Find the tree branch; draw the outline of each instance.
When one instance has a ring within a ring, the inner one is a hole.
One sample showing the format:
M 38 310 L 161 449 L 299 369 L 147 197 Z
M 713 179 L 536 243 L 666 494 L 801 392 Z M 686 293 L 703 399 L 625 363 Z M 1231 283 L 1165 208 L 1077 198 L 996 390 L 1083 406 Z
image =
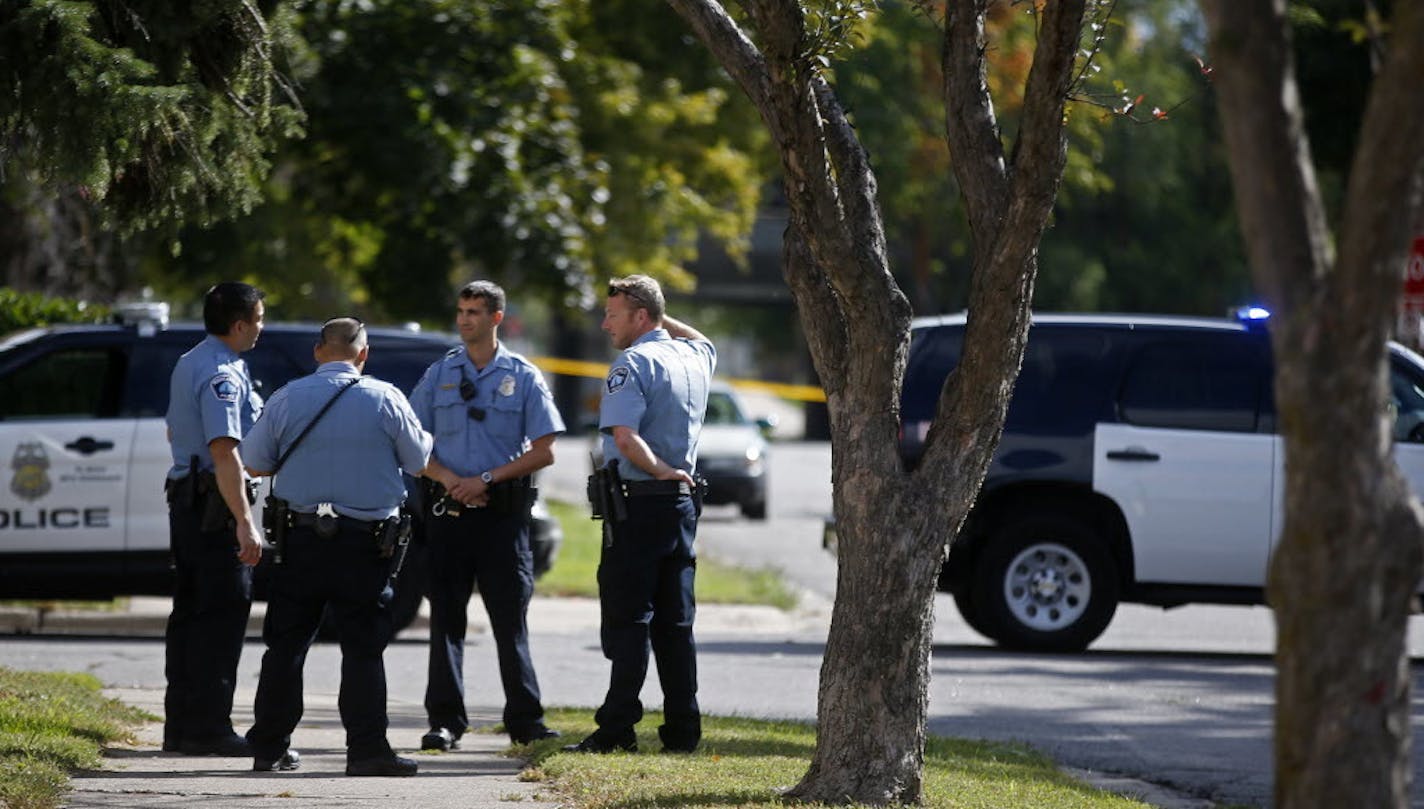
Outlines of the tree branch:
M 1400 289 L 1400 269 L 1406 263 L 1410 232 L 1421 221 L 1424 205 L 1424 112 L 1419 109 L 1418 80 L 1424 73 L 1424 3 L 1403 3 L 1395 7 L 1387 52 L 1371 90 L 1347 187 L 1345 213 L 1340 235 L 1339 267 L 1353 272 L 1331 274 L 1330 300 L 1358 301 L 1368 322 L 1376 323 L 1389 317 Z M 1402 200 L 1407 210 L 1399 210 Z
M 1230 162 L 1238 209 L 1251 262 L 1270 306 L 1283 312 L 1304 311 L 1318 293 L 1328 267 L 1333 264 L 1326 217 L 1310 156 L 1284 15 L 1284 2 L 1275 2 L 1268 11 L 1262 3 L 1242 3 L 1235 0 L 1201 0 L 1211 36 L 1211 51 L 1227 149 L 1240 157 Z M 1298 267 L 1311 267 L 1309 274 L 1295 272 Z
M 669 5 L 687 22 L 697 36 L 760 110 L 768 125 L 774 124 L 768 114 L 770 94 L 770 82 L 765 58 L 717 0 L 668 0 Z
M 1007 168 L 986 76 L 984 54 L 986 41 L 983 21 L 989 0 L 947 3 L 943 63 L 945 82 L 946 133 L 954 171 L 965 196 L 975 248 L 976 265 L 980 255 L 988 255 L 990 237 L 1006 204 L 1008 193 Z

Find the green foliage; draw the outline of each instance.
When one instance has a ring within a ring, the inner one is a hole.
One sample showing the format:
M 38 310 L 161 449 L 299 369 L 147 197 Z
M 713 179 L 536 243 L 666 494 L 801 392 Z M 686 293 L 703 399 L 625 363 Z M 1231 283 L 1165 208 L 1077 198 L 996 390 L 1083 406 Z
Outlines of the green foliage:
M 812 724 L 731 717 L 704 716 L 702 744 L 693 755 L 646 752 L 661 749 L 654 733 L 641 733 L 638 753 L 597 756 L 563 753 L 555 740 L 517 748 L 517 753 L 531 760 L 523 780 L 550 780 L 549 787 L 572 805 L 589 809 L 605 807 L 775 807 L 787 805 L 781 793 L 805 773 L 816 743 L 816 729 Z M 1134 799 L 1109 793 L 1072 779 L 1047 758 L 1022 745 L 931 736 L 926 743 L 923 806 L 948 808 L 987 807 L 1040 807 L 1044 809 L 1125 809 L 1147 806 Z M 596 729 L 590 710 L 550 710 L 545 719 L 575 739 Z M 663 722 L 660 712 L 646 712 L 640 727 L 653 728 Z
M 342 2 L 310 0 L 299 5 L 298 28 L 308 46 L 291 59 L 311 125 L 307 139 L 286 146 L 268 189 L 268 203 L 246 218 L 209 230 L 184 232 L 176 246 L 149 259 L 149 272 L 187 285 L 223 277 L 249 277 L 269 291 L 272 307 L 284 317 L 323 316 L 346 307 L 403 319 L 445 319 L 453 286 L 473 276 L 494 278 L 517 295 L 534 295 L 556 305 L 592 303 L 596 278 L 639 270 L 661 276 L 680 288 L 692 284 L 680 265 L 696 256 L 698 236 L 705 231 L 739 251 L 755 212 L 763 173 L 753 155 L 765 136 L 735 109 L 744 105 L 702 49 L 685 47 L 683 26 L 665 7 L 627 0 L 485 3 L 462 0 Z
M 283 39 L 283 16 L 272 14 L 276 1 L 214 0 L 180 5 L 163 0 L 11 0 L 0 5 L 0 174 L 38 172 L 45 187 L 77 190 L 80 195 L 101 202 L 111 226 L 125 232 L 186 221 L 203 223 L 253 208 L 269 166 L 266 155 L 276 140 L 298 133 L 299 112 L 279 99 L 272 50 Z
M 101 744 L 130 738 L 132 727 L 149 717 L 142 712 L 101 696 L 99 680 L 88 674 L 27 672 L 0 667 L 0 804 L 17 809 L 48 809 L 59 805 L 67 771 L 99 766 Z
M 1153 311 L 1214 314 L 1250 298 L 1250 285 L 1235 220 L 1231 190 L 1208 81 L 1196 59 L 1204 54 L 1202 26 L 1193 3 L 1122 0 L 1095 4 L 1083 35 L 1083 54 L 1068 114 L 1069 152 L 1052 225 L 1042 241 L 1034 307 L 1041 309 Z M 920 313 L 953 311 L 966 305 L 969 276 L 969 239 L 944 137 L 940 22 L 912 2 L 886 2 L 867 28 L 867 43 L 837 69 L 837 82 L 874 164 L 898 277 Z M 1023 86 L 1032 60 L 1036 22 L 1026 3 L 994 5 L 988 21 L 988 80 L 1007 149 L 1017 126 Z M 1141 96 L 1137 121 L 1119 112 Z
M 7 287 L 0 287 L 0 336 L 18 330 L 56 323 L 91 323 L 104 321 L 108 315 L 107 307 L 79 301 L 48 297 L 37 293 L 23 293 Z
M 1196 58 L 1205 58 L 1201 22 L 1191 5 L 1124 0 L 1117 9 L 1116 25 L 1103 45 L 1101 83 L 1113 88 L 1108 97 L 1141 96 L 1144 115 L 1138 120 L 1112 112 L 1107 106 L 1079 105 L 1073 113 L 1094 120 L 1102 142 L 1089 154 L 1108 181 L 1094 194 L 1076 193 L 1067 181 L 1051 227 L 1041 245 L 1036 305 L 1042 309 L 1134 311 L 1221 315 L 1230 307 L 1251 301 L 1252 289 L 1236 219 L 1228 169 L 1211 88 Z M 1150 114 L 1153 107 L 1172 111 L 1159 120 Z

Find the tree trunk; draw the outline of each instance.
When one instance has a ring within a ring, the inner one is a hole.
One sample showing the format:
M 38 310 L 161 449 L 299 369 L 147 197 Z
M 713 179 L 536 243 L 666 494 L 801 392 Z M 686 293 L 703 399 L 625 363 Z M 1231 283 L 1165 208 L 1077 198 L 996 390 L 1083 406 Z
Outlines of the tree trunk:
M 982 73 L 984 0 L 950 14 L 947 64 L 981 78 L 947 87 L 946 99 L 975 113 L 965 124 L 948 115 L 953 157 L 973 168 L 960 174 L 976 246 L 970 322 L 961 366 L 945 389 L 920 467 L 909 474 L 898 458 L 899 397 L 909 338 L 910 307 L 889 272 L 873 171 L 820 67 L 802 7 L 794 0 L 743 0 L 760 38 L 760 51 L 714 0 L 669 0 L 757 106 L 780 152 L 790 216 L 783 269 L 827 397 L 832 432 L 833 486 L 840 554 L 837 597 L 819 685 L 817 746 L 810 768 L 788 797 L 824 803 L 913 804 L 921 800 L 934 588 L 947 547 L 971 506 L 998 440 L 1024 348 L 1037 246 L 1055 195 L 1064 160 L 1063 108 L 1083 14 L 1083 0 L 1063 0 L 1043 6 L 1038 51 L 1026 91 L 1019 141 L 1012 161 L 1003 153 Z
M 1336 258 L 1304 133 L 1283 0 L 1270 4 L 1204 0 L 1212 40 L 1211 51 L 1237 200 L 1256 282 L 1275 312 L 1271 328 L 1277 368 L 1276 400 L 1286 457 L 1285 520 L 1271 565 L 1268 595 L 1278 626 L 1275 746 L 1276 807 L 1406 807 L 1410 774 L 1410 675 L 1405 644 L 1408 611 L 1424 562 L 1419 506 L 1393 459 L 1388 419 L 1387 337 L 1394 318 L 1410 227 L 1418 218 L 1424 171 L 1424 114 L 1417 102 L 1417 78 L 1424 74 L 1424 3 L 1396 3 L 1388 55 L 1374 83 L 1349 181 Z

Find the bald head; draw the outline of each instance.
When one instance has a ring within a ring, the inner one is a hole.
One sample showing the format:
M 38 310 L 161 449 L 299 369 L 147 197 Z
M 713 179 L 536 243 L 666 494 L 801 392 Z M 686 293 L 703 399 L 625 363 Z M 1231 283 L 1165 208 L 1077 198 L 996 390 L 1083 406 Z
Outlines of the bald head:
M 353 362 L 360 368 L 364 363 L 367 352 L 367 335 L 363 323 L 355 318 L 344 317 L 328 320 L 322 327 L 319 341 L 315 348 L 315 356 L 319 363 L 339 361 Z

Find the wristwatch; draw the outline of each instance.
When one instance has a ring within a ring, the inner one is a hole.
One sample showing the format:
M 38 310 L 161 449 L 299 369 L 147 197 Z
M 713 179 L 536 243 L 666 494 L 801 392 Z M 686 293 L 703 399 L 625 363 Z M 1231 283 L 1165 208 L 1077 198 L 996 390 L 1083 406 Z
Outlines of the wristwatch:
M 480 479 L 488 486 L 494 484 L 494 479 L 491 471 L 487 471 L 480 473 Z

